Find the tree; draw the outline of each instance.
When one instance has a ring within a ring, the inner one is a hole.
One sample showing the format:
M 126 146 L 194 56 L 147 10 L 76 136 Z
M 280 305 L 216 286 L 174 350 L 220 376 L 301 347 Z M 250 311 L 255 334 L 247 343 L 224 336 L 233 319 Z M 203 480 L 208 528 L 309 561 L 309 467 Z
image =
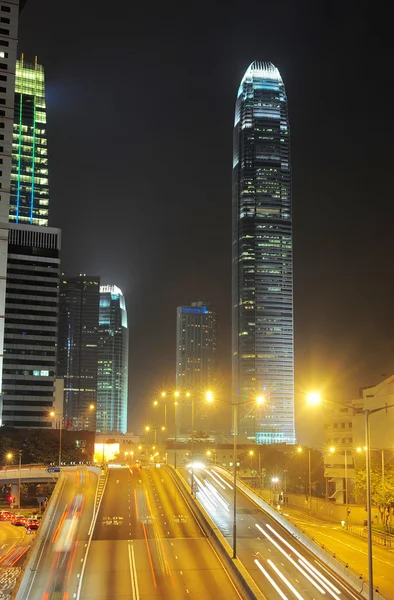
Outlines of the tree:
M 387 525 L 387 521 L 390 515 L 391 505 L 394 501 L 394 468 L 390 465 L 386 465 L 384 473 L 384 482 L 382 476 L 382 470 L 379 462 L 373 460 L 371 466 L 371 498 L 372 504 L 378 508 L 381 520 L 384 525 Z M 354 489 L 356 495 L 366 501 L 366 470 L 365 468 L 356 470 L 356 475 Z

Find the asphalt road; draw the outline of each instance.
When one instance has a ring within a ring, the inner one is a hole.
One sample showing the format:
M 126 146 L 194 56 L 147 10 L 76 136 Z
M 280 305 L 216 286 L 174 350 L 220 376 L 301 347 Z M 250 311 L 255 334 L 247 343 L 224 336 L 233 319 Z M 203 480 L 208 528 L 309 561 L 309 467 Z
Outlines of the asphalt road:
M 298 528 L 313 537 L 329 551 L 334 554 L 345 563 L 348 563 L 357 574 L 362 574 L 364 579 L 368 579 L 367 540 L 350 534 L 340 526 L 317 518 L 301 510 L 286 507 L 283 512 Z M 393 551 L 377 545 L 373 545 L 374 584 L 386 598 L 394 598 L 394 558 Z
M 19 563 L 27 550 L 32 537 L 26 534 L 26 528 L 23 526 L 18 527 L 13 525 L 8 521 L 0 521 L 0 569 L 13 567 Z
M 127 469 L 111 469 L 96 524 L 86 563 L 80 600 L 131 600 L 172 599 L 231 600 L 239 597 L 220 561 L 209 542 L 204 536 L 182 496 L 167 471 L 159 468 L 148 468 L 140 472 Z
M 290 598 L 301 600 L 354 600 L 361 597 L 347 587 L 328 571 L 327 567 L 318 562 L 315 557 L 245 495 L 237 489 L 237 555 L 253 578 L 260 589 L 269 600 L 283 600 Z M 197 485 L 196 495 L 220 530 L 232 546 L 233 506 L 233 488 L 232 483 L 211 468 L 195 470 L 194 474 Z M 190 472 L 183 468 L 182 473 L 190 482 Z
M 76 596 L 82 562 L 86 551 L 89 529 L 92 521 L 94 502 L 97 485 L 97 475 L 83 468 L 72 470 L 66 470 L 66 482 L 59 498 L 51 524 L 39 554 L 39 561 L 36 572 L 32 573 L 32 578 L 24 600 L 68 600 Z

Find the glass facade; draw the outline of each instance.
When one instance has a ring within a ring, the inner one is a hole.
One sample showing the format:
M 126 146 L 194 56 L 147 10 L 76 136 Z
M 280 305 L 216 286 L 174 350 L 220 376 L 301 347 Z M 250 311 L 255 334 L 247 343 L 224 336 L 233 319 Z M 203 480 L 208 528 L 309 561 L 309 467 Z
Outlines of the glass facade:
M 4 356 L 3 363 L 3 399 L 2 424 L 6 426 L 52 428 L 53 421 L 48 414 L 53 409 L 54 400 L 58 323 L 59 285 L 61 235 L 60 230 L 27 225 L 10 224 L 8 252 L 5 314 Z
M 23 54 L 16 64 L 14 117 L 12 153 L 11 190 L 10 198 L 9 217 L 10 222 L 48 226 L 49 187 L 48 178 L 47 135 L 46 126 L 45 80 L 43 67 L 39 65 L 36 58 L 34 64 L 25 63 Z
M 273 64 L 254 61 L 248 68 L 241 82 L 236 101 L 233 150 L 233 235 L 233 338 L 232 342 L 233 362 L 233 401 L 238 402 L 251 401 L 251 405 L 240 413 L 239 434 L 260 443 L 295 443 L 294 414 L 294 367 L 293 300 L 292 218 L 290 136 L 286 92 L 280 73 Z M 250 408 L 257 395 L 265 395 L 266 402 L 261 409 Z
M 128 385 L 128 362 L 129 334 L 125 299 L 121 290 L 115 286 L 100 286 L 99 321 L 98 374 L 97 413 L 97 420 L 96 431 L 105 433 L 112 431 L 127 433 Z
M 84 274 L 72 277 L 62 276 L 60 282 L 59 305 L 59 323 L 57 365 L 57 376 L 64 379 L 64 404 L 63 408 L 66 428 L 78 430 L 95 430 L 96 424 L 96 410 L 90 409 L 92 403 L 96 407 L 99 325 L 99 300 L 100 278 Z
M 215 381 L 216 371 L 217 329 L 217 315 L 212 306 L 202 300 L 192 303 L 188 306 L 177 307 L 176 375 L 176 389 L 182 392 L 189 392 L 198 398 L 210 388 Z M 191 399 L 181 395 L 179 402 L 179 408 L 177 417 L 180 432 L 186 432 L 191 430 Z M 195 429 L 206 430 L 209 411 L 200 404 L 195 416 Z

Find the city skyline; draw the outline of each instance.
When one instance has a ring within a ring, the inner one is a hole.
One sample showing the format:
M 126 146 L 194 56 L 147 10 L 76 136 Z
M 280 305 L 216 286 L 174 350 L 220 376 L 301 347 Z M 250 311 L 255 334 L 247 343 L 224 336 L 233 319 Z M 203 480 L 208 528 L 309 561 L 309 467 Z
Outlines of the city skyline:
M 286 91 L 280 72 L 272 63 L 253 61 L 245 72 L 238 90 L 234 124 L 232 195 L 233 229 L 232 242 L 233 253 L 232 300 L 232 350 L 233 364 L 232 375 L 233 403 L 252 402 L 259 396 L 265 397 L 263 410 L 251 411 L 245 407 L 239 418 L 239 434 L 259 444 L 280 443 L 295 444 L 294 411 L 294 365 L 293 298 L 292 221 L 290 136 Z
M 63 228 L 63 270 L 67 272 L 100 272 L 103 283 L 116 282 L 129 300 L 130 327 L 138 344 L 129 357 L 135 424 L 153 388 L 172 385 L 175 350 L 174 308 L 202 296 L 210 298 L 218 310 L 218 377 L 223 397 L 228 399 L 231 363 L 231 319 L 230 288 L 231 216 L 228 211 L 234 97 L 247 66 L 255 56 L 277 65 L 286 84 L 292 133 L 295 280 L 294 295 L 295 331 L 295 383 L 297 436 L 300 442 L 317 440 L 314 420 L 303 408 L 303 392 L 313 387 L 325 387 L 332 397 L 356 397 L 359 386 L 375 384 L 392 369 L 394 319 L 390 308 L 391 282 L 390 221 L 394 214 L 390 199 L 389 162 L 392 129 L 383 115 L 390 114 L 389 95 L 382 94 L 378 113 L 365 93 L 365 70 L 373 66 L 377 79 L 391 79 L 390 52 L 382 52 L 385 35 L 371 35 L 377 19 L 367 14 L 365 6 L 355 12 L 350 5 L 325 6 L 307 3 L 260 6 L 241 15 L 230 5 L 221 28 L 223 11 L 214 3 L 208 20 L 204 9 L 191 20 L 186 13 L 155 14 L 150 20 L 149 36 L 138 26 L 131 37 L 126 23 L 144 21 L 145 7 L 138 7 L 136 15 L 126 6 L 124 20 L 93 12 L 72 2 L 70 10 L 78 11 L 72 54 L 68 53 L 69 34 L 52 1 L 40 0 L 39 5 L 28 1 L 20 16 L 19 47 L 29 58 L 38 55 L 46 73 L 51 192 L 50 223 Z M 102 63 L 116 66 L 108 86 L 102 86 Z M 135 94 L 126 72 L 135 80 L 145 80 L 144 94 Z M 384 221 L 369 207 L 377 189 Z M 100 32 L 105 26 L 108 35 L 105 56 L 100 50 Z M 149 241 L 144 227 L 147 205 L 151 215 Z M 159 87 L 161 111 L 152 105 Z M 72 155 L 72 170 L 65 177 L 64 166 Z M 98 122 L 103 143 L 94 143 Z M 109 114 L 102 123 L 102 105 L 106 105 Z M 360 126 L 374 119 L 375 127 Z M 146 78 L 146 73 L 155 71 L 155 79 Z M 155 383 L 149 370 L 155 364 Z M 125 173 L 133 173 L 125 187 Z M 342 89 L 342 102 L 338 102 L 338 89 Z

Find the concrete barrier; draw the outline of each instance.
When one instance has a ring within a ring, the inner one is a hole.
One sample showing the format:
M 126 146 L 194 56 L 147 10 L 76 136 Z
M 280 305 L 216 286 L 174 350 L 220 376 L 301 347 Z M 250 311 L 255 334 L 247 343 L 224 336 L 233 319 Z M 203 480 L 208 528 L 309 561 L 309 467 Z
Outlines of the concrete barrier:
M 25 561 L 22 569 L 11 596 L 11 600 L 24 600 L 27 596 L 28 590 L 31 583 L 32 575 L 36 568 L 48 538 L 51 524 L 53 519 L 54 513 L 56 509 L 67 478 L 66 474 L 62 472 L 58 480 L 47 507 L 41 524 L 36 534 L 36 536 L 27 553 Z
M 240 560 L 232 558 L 232 550 L 227 541 L 211 519 L 199 501 L 195 498 L 192 500 L 189 494 L 190 486 L 181 474 L 170 465 L 164 467 L 169 471 L 173 479 L 179 490 L 202 529 L 217 553 L 221 558 L 233 583 L 241 596 L 246 600 L 267 600 L 245 568 Z
M 334 556 L 329 553 L 308 536 L 302 532 L 271 506 L 244 482 L 237 480 L 237 487 L 264 511 L 270 515 L 275 520 L 298 541 L 329 567 L 335 573 L 352 588 L 368 600 L 368 587 L 367 582 L 360 576 L 351 571 L 347 565 L 343 564 Z M 222 473 L 228 480 L 233 481 L 233 475 L 223 468 L 216 466 L 216 469 Z M 387 600 L 379 593 L 374 591 L 374 600 Z
M 41 557 L 48 539 L 52 523 L 67 477 L 67 472 L 62 471 L 50 499 L 41 524 L 37 531 L 36 536 L 28 551 L 24 564 L 13 591 L 10 600 L 25 600 L 29 592 L 34 580 L 34 574 L 38 567 L 39 563 Z M 99 468 L 89 465 L 88 470 L 97 474 L 97 485 L 101 471 Z

